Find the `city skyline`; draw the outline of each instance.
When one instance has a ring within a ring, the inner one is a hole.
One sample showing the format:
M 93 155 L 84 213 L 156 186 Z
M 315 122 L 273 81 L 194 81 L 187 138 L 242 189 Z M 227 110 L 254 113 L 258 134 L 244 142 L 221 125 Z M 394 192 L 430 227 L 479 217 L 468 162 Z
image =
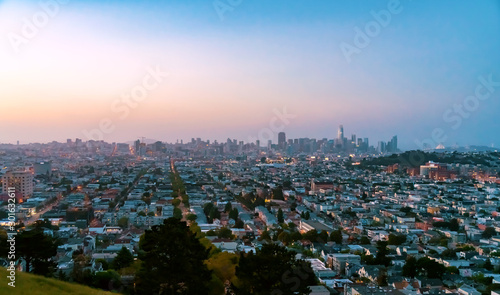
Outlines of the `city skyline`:
M 124 142 L 141 136 L 166 141 L 199 137 L 223 140 L 228 137 L 246 141 L 267 127 L 276 116 L 276 110 L 293 115 L 273 136 L 284 130 L 289 137 L 334 138 L 339 123 L 350 126 L 346 133 L 366 134 L 376 142 L 398 134 L 401 149 L 418 149 L 421 142 L 431 142 L 433 146 L 500 145 L 499 139 L 492 136 L 500 126 L 496 117 L 500 104 L 499 96 L 500 40 L 496 36 L 500 27 L 500 4 L 494 1 L 432 2 L 391 1 L 322 3 L 312 6 L 305 3 L 245 1 L 222 12 L 210 2 L 194 1 L 190 3 L 152 1 L 145 5 L 130 2 L 69 1 L 53 7 L 27 1 L 3 1 L 0 5 L 0 64 L 0 79 L 4 82 L 0 92 L 3 113 L 0 122 L 4 128 L 0 141 L 5 143 L 62 141 L 71 137 L 85 138 L 84 132 L 98 128 L 103 119 L 113 127 L 102 138 L 109 142 Z M 139 101 L 126 101 L 145 81 L 151 86 Z M 47 14 L 47 23 L 32 19 Z

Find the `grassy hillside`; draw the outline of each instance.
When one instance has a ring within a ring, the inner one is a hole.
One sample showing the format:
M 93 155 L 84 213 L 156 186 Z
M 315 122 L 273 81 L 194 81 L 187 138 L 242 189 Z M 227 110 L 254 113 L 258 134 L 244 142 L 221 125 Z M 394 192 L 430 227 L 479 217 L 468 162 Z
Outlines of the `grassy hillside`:
M 17 294 L 44 295 L 53 294 L 64 295 L 68 294 L 77 295 L 106 295 L 117 294 L 94 289 L 86 286 L 60 281 L 55 279 L 47 278 L 40 276 L 19 272 L 16 273 L 15 289 L 7 284 L 11 281 L 7 277 L 7 272 L 5 268 L 0 268 L 0 294 L 8 294 L 13 295 Z

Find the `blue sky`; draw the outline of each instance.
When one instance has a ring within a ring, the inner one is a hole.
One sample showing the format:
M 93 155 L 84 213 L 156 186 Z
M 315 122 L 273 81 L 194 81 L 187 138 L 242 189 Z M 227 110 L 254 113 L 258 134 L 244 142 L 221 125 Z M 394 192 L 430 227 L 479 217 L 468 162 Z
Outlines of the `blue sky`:
M 447 135 L 443 145 L 460 144 L 500 145 L 497 116 L 500 105 L 500 86 L 495 88 L 488 99 L 480 101 L 456 129 L 443 119 L 443 114 L 472 95 L 480 83 L 478 78 L 493 75 L 493 81 L 500 81 L 500 4 L 496 1 L 401 1 L 395 4 L 391 1 L 275 1 L 243 1 L 224 13 L 222 20 L 211 1 L 72 1 L 58 6 L 58 11 L 34 36 L 14 50 L 12 35 L 22 36 L 23 19 L 30 19 L 43 9 L 37 1 L 0 1 L 0 63 L 4 65 L 0 71 L 2 108 L 5 114 L 0 120 L 7 130 L 0 138 L 0 142 L 27 142 L 59 140 L 83 136 L 81 131 L 95 129 L 103 118 L 110 118 L 115 128 L 103 135 L 107 141 L 127 141 L 139 136 L 169 141 L 194 137 L 224 140 L 228 137 L 246 140 L 268 126 L 274 115 L 273 109 L 285 109 L 297 116 L 283 128 L 289 138 L 307 137 L 334 138 L 339 124 L 344 125 L 346 135 L 354 133 L 362 137 L 370 137 L 372 143 L 398 135 L 402 148 L 409 149 L 419 147 L 414 142 L 428 139 L 437 127 Z M 121 118 L 109 108 L 120 96 L 141 82 L 149 67 L 159 66 L 171 75 L 156 88 L 125 118 Z M 364 33 L 366 25 L 376 20 L 371 12 L 389 11 L 390 5 L 397 5 L 399 13 L 390 13 L 390 21 L 369 39 L 369 44 L 351 55 L 349 63 L 341 49 L 341 44 L 353 45 L 357 27 Z M 222 5 L 239 2 L 221 0 Z

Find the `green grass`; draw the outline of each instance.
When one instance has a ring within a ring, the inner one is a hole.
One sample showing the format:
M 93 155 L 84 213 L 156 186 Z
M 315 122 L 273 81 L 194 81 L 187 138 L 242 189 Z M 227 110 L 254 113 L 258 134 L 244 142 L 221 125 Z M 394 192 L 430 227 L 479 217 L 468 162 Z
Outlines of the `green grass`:
M 8 294 L 13 295 L 18 294 L 22 295 L 26 294 L 33 295 L 42 295 L 51 294 L 64 295 L 68 294 L 77 295 L 106 295 L 117 294 L 95 289 L 86 286 L 73 283 L 64 282 L 56 279 L 44 277 L 22 272 L 16 272 L 16 279 L 14 288 L 8 285 L 10 281 L 7 277 L 7 272 L 5 268 L 0 268 L 0 294 Z

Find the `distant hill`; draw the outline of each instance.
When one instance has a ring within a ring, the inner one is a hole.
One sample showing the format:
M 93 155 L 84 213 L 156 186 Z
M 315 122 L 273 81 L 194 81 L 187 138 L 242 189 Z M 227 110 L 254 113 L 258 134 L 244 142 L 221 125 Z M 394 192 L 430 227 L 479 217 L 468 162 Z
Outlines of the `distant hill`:
M 476 165 L 480 164 L 489 167 L 497 165 L 500 154 L 499 152 L 491 152 L 478 154 L 469 152 L 470 153 L 448 152 L 424 152 L 419 150 L 417 151 L 408 151 L 400 154 L 396 154 L 368 159 L 364 159 L 361 161 L 360 168 L 365 168 L 369 166 L 385 166 L 399 164 L 403 167 L 417 167 L 424 164 L 429 161 L 432 161 L 445 164 L 467 164 Z
M 7 284 L 11 281 L 7 277 L 7 272 L 5 268 L 0 268 L 0 294 L 23 295 L 27 294 L 34 295 L 50 295 L 54 294 L 61 295 L 107 295 L 116 294 L 95 289 L 82 285 L 65 282 L 58 280 L 21 272 L 16 272 L 16 276 L 15 289 Z

